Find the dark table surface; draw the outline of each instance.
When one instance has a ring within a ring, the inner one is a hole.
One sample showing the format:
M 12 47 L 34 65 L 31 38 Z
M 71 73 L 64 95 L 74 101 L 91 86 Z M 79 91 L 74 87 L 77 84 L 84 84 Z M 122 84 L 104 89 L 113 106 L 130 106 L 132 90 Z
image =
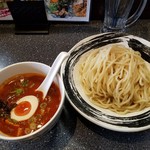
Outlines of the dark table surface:
M 65 100 L 64 108 L 59 120 L 52 130 L 37 139 L 23 142 L 19 143 L 0 140 L 0 150 L 40 150 L 58 149 L 71 150 L 77 150 L 75 149 L 84 150 L 93 150 L 97 149 L 104 150 L 150 150 L 150 130 L 134 133 L 122 133 L 108 130 L 98 126 L 90 122 L 84 118 L 78 113 L 74 109 L 66 99 Z M 91 35 L 100 33 L 100 29 L 102 26 L 102 21 L 92 21 L 89 23 L 52 23 L 50 26 L 49 35 L 15 35 L 14 24 L 0 24 L 0 69 L 6 66 L 17 62 L 26 61 L 35 61 L 42 62 L 46 64 L 51 65 L 58 53 L 62 51 L 68 51 L 78 42 L 84 38 Z M 150 41 L 150 20 L 139 20 L 135 25 L 129 28 L 126 32 L 143 38 Z

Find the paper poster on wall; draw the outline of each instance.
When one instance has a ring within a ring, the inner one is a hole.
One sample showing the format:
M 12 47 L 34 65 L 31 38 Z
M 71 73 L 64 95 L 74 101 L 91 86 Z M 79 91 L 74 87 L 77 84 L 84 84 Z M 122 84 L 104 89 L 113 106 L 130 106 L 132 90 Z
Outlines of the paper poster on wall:
M 48 20 L 53 21 L 76 21 L 87 22 L 89 21 L 90 9 L 91 0 L 45 0 L 47 16 Z
M 3 2 L 0 1 L 0 20 L 13 20 L 13 17 L 12 19 L 11 13 L 8 8 L 7 3 Z

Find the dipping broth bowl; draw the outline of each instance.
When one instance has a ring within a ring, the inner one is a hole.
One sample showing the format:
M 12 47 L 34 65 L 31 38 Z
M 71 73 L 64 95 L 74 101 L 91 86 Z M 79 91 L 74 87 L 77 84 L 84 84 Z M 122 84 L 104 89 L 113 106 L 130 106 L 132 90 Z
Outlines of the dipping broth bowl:
M 59 105 L 56 111 L 50 120 L 44 125 L 40 128 L 33 132 L 25 135 L 14 137 L 15 136 L 10 136 L 5 134 L 0 131 L 0 139 L 4 140 L 13 141 L 18 141 L 27 140 L 35 138 L 39 136 L 42 136 L 45 132 L 50 130 L 57 122 L 59 118 L 62 111 L 64 101 L 65 93 L 64 86 L 62 81 L 59 75 L 57 74 L 54 79 L 54 83 L 58 86 L 60 93 L 61 96 Z M 10 78 L 14 76 L 19 74 L 34 73 L 41 74 L 46 76 L 50 68 L 48 65 L 42 63 L 36 62 L 32 62 L 28 61 L 30 62 L 21 62 L 13 64 L 4 68 L 0 70 L 0 85 L 5 81 Z

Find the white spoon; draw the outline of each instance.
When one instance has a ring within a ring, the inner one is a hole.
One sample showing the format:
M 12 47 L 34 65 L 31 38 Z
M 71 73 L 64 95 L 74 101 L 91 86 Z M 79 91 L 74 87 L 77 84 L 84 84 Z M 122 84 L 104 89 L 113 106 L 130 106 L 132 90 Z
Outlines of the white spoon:
M 39 87 L 35 90 L 37 91 L 41 91 L 43 94 L 43 99 L 45 98 L 50 87 L 53 81 L 53 80 L 57 73 L 61 65 L 61 64 L 63 61 L 68 55 L 68 53 L 66 52 L 61 52 L 56 58 L 51 67 L 51 68 L 48 73 L 46 77 Z

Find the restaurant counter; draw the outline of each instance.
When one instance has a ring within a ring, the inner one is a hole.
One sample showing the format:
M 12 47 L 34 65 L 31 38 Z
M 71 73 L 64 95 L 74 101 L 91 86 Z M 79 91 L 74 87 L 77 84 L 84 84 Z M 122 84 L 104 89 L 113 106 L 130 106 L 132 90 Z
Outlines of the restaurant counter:
M 143 131 L 134 133 L 123 133 L 109 130 L 96 125 L 90 122 L 81 116 L 70 104 L 66 97 L 65 101 L 64 108 L 59 121 L 57 123 L 51 130 L 44 135 L 33 140 L 21 142 L 13 142 L 0 140 L 0 150 L 48 150 L 52 149 L 69 150 L 94 150 L 98 149 L 103 150 L 150 150 L 150 130 Z M 15 35 L 14 24 L 0 24 L 0 69 L 9 65 L 17 62 L 28 61 L 35 61 L 42 62 L 50 66 L 58 54 L 62 51 L 68 51 L 78 42 L 84 38 L 95 34 L 99 34 L 102 26 L 102 21 L 92 21 L 88 23 L 51 23 L 49 30 L 49 34 L 45 35 Z M 150 41 L 150 20 L 139 20 L 134 26 L 130 27 L 127 31 L 129 33 L 143 38 Z

